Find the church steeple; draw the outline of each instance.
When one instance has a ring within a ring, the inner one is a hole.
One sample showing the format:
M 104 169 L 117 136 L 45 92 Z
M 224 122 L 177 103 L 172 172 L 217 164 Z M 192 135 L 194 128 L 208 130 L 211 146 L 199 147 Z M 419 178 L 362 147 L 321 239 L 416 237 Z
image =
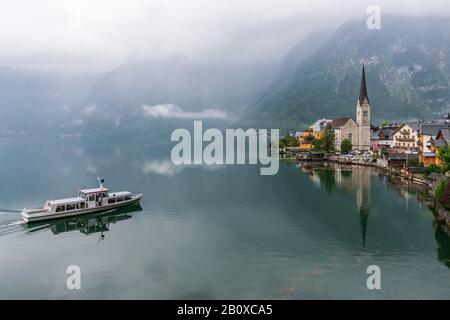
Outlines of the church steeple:
M 362 150 L 369 150 L 371 146 L 371 133 L 370 129 L 371 123 L 370 124 L 371 118 L 370 116 L 371 112 L 371 108 L 369 100 L 367 93 L 367 88 L 365 74 L 365 69 L 364 64 L 362 66 L 360 87 L 360 91 L 356 106 L 356 122 L 358 126 L 358 144 L 357 149 Z
M 361 106 L 363 104 L 365 99 L 367 99 L 367 102 L 370 103 L 369 100 L 367 93 L 366 79 L 365 76 L 365 68 L 363 63 L 362 69 L 360 87 L 359 102 Z

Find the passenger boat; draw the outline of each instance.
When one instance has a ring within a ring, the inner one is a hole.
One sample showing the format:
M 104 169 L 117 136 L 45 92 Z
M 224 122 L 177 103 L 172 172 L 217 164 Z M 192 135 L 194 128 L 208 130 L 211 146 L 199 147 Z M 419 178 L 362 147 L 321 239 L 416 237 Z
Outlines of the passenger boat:
M 45 201 L 43 208 L 24 208 L 21 213 L 22 219 L 26 222 L 32 222 L 53 219 L 63 218 L 73 216 L 106 211 L 127 206 L 138 203 L 144 195 L 140 194 L 135 195 L 128 191 L 112 192 L 103 186 L 104 179 L 99 180 L 100 186 L 97 188 L 79 190 L 78 197 Z

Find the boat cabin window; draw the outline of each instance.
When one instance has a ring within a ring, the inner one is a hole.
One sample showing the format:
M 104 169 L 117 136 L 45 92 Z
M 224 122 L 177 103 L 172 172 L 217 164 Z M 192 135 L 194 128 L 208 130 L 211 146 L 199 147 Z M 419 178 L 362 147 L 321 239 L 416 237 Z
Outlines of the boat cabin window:
M 133 198 L 129 195 L 128 195 L 126 196 L 125 196 L 124 200 L 127 201 L 132 199 Z
M 116 200 L 116 202 L 122 202 L 123 201 L 123 197 L 117 197 Z
M 94 194 L 90 194 L 88 198 L 88 201 L 94 201 L 94 197 L 95 199 Z
M 66 210 L 74 210 L 76 206 L 75 204 L 67 204 L 66 206 Z
M 111 197 L 109 198 L 108 199 L 108 204 L 115 203 L 116 201 L 116 199 Z
M 65 211 L 65 205 L 58 205 L 56 208 L 56 212 L 60 212 Z
M 85 202 L 81 202 L 79 205 L 80 208 L 83 209 L 85 208 Z
M 86 196 L 84 193 L 80 191 L 78 195 L 80 197 L 84 199 L 85 199 L 85 195 Z

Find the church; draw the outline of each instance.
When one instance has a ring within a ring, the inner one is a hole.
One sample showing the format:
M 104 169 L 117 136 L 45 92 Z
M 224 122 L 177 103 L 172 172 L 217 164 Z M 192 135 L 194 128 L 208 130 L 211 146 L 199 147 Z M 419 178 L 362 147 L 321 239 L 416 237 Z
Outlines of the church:
M 370 118 L 371 108 L 369 99 L 367 93 L 367 88 L 365 74 L 365 69 L 363 64 L 362 68 L 360 86 L 360 91 L 356 106 L 356 121 L 349 117 L 345 117 L 332 120 L 329 124 L 335 133 L 335 146 L 336 150 L 340 150 L 342 140 L 348 139 L 352 142 L 353 150 L 370 150 L 370 145 L 371 129 Z

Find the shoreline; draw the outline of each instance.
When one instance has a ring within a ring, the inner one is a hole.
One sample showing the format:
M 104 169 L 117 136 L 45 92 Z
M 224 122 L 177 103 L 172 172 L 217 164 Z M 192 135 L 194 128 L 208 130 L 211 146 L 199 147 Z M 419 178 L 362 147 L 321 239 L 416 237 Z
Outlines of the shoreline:
M 372 168 L 377 169 L 383 174 L 387 176 L 394 176 L 401 179 L 412 183 L 422 188 L 426 188 L 426 191 L 429 196 L 430 204 L 429 206 L 433 216 L 435 222 L 445 226 L 450 232 L 450 215 L 448 211 L 441 206 L 437 207 L 434 203 L 433 198 L 434 193 L 429 184 L 425 179 L 422 179 L 415 176 L 413 174 L 407 175 L 400 170 L 396 170 L 387 166 L 383 166 L 376 162 L 375 163 L 367 162 L 346 161 L 345 163 L 337 160 L 327 159 L 317 161 L 300 161 L 295 157 L 284 157 L 280 159 L 283 160 L 292 161 L 298 164 L 317 164 L 322 163 L 327 165 L 330 164 L 335 164 L 352 167 L 354 166 L 359 167 L 368 167 Z

